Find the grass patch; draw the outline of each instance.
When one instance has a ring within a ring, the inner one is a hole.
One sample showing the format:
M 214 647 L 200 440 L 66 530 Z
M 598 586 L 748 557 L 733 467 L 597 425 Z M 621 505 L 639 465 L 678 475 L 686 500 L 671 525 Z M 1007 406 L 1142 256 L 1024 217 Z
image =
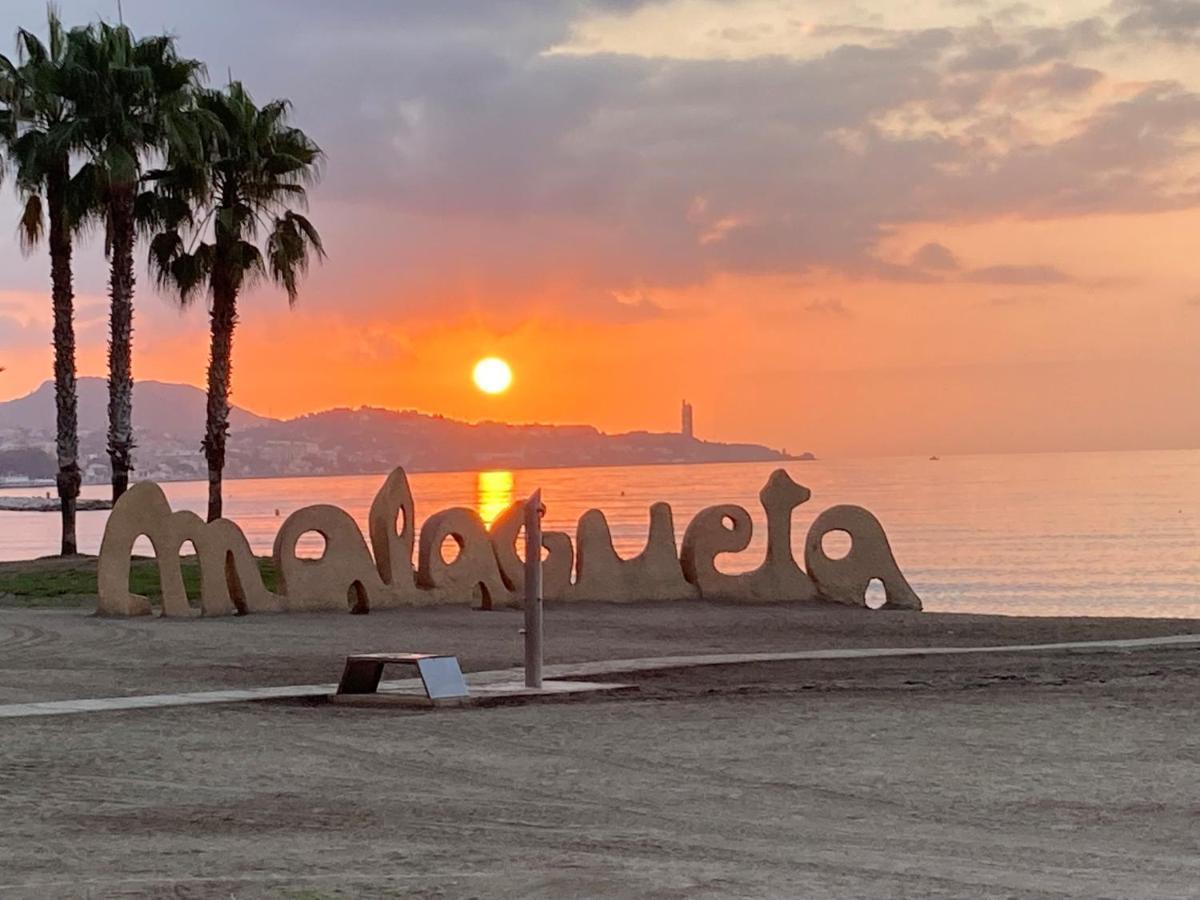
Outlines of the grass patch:
M 97 601 L 97 558 L 92 556 L 50 557 L 34 560 L 0 563 L 0 607 L 39 608 L 74 608 L 94 605 Z M 157 606 L 161 601 L 161 588 L 157 564 L 153 559 L 136 557 L 131 561 L 130 588 L 132 592 L 146 596 Z M 199 598 L 201 584 L 199 564 L 195 556 L 182 557 L 181 565 L 183 581 L 190 598 Z M 272 559 L 258 556 L 257 562 L 265 584 L 272 592 L 276 589 L 278 580 Z

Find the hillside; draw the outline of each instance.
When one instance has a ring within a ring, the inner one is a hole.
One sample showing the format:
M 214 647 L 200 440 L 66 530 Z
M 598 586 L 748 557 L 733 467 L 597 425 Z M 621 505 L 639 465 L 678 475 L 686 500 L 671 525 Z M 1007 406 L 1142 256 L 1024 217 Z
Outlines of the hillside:
M 193 386 L 142 380 L 134 386 L 135 478 L 164 481 L 204 477 L 205 466 L 200 447 L 204 426 L 206 399 L 205 392 Z M 40 451 L 43 456 L 49 454 L 52 470 L 55 454 L 56 412 L 53 383 L 47 380 L 29 395 L 0 403 L 0 451 Z M 109 462 L 106 451 L 107 413 L 107 382 L 100 377 L 83 377 L 78 380 L 80 461 L 86 483 L 101 483 L 109 480 Z M 235 407 L 231 410 L 231 427 L 235 432 L 249 430 L 273 421 Z M 8 456 L 9 463 L 0 474 L 0 479 L 44 478 L 43 465 L 18 468 L 11 461 L 20 457 Z
M 761 445 L 706 442 L 675 433 L 638 432 L 608 435 L 591 426 L 517 425 L 493 422 L 469 423 L 423 413 L 363 407 L 357 410 L 335 409 L 283 421 L 261 417 L 234 407 L 226 471 L 227 477 L 376 473 L 403 464 L 412 471 L 438 471 L 504 467 L 537 467 L 780 460 L 786 456 Z M 205 406 L 204 392 L 189 385 L 141 382 L 135 388 L 134 417 L 136 435 L 135 478 L 158 480 L 187 480 L 205 477 L 205 464 L 200 448 Z M 27 396 L 0 404 L 0 451 L 38 450 L 38 454 L 9 453 L 8 460 L 35 459 L 40 464 L 30 477 L 44 477 L 45 453 L 54 454 L 54 402 L 52 385 L 48 382 Z M 86 482 L 104 482 L 109 476 L 105 448 L 107 389 L 102 378 L 80 379 L 81 453 Z
M 379 472 L 401 463 L 412 471 L 440 471 L 495 467 L 544 467 L 728 461 L 756 461 L 785 459 L 781 453 L 759 445 L 715 443 L 692 439 L 676 433 L 659 434 L 644 432 L 610 435 L 588 426 L 516 425 L 493 422 L 469 423 L 409 411 L 363 408 L 357 410 L 337 409 L 265 425 L 231 437 L 229 460 L 239 473 L 249 475 L 267 474 L 284 464 L 292 472 Z

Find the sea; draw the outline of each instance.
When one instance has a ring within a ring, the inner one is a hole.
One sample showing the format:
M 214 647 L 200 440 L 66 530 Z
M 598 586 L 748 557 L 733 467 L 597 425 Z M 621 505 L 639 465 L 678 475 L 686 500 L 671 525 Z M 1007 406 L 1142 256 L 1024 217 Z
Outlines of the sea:
M 881 520 L 902 570 L 929 610 L 1014 615 L 1200 617 L 1200 450 L 892 458 L 825 459 L 784 464 L 794 479 L 812 490 L 812 499 L 794 511 L 793 542 L 800 560 L 808 524 L 823 508 L 844 503 L 864 505 Z M 473 507 L 488 523 L 512 502 L 540 488 L 547 508 L 545 527 L 573 533 L 580 514 L 595 507 L 606 513 L 618 552 L 632 556 L 645 544 L 650 504 L 665 500 L 673 506 L 677 540 L 696 511 L 713 504 L 738 503 L 750 511 L 756 524 L 752 543 L 745 552 L 718 557 L 718 567 L 727 572 L 747 571 L 762 562 L 766 527 L 757 494 L 777 463 L 721 464 L 417 473 L 410 476 L 418 522 L 434 511 L 453 506 Z M 324 502 L 345 508 L 366 532 L 366 513 L 384 474 L 227 480 L 225 484 L 225 515 L 241 525 L 256 553 L 269 554 L 282 519 L 302 506 Z M 0 512 L 0 560 L 27 559 L 58 552 L 58 514 Z M 173 508 L 205 512 L 207 485 L 200 481 L 163 484 Z M 80 552 L 96 554 L 108 512 L 81 512 L 77 520 Z M 302 540 L 301 553 L 319 554 L 320 538 Z M 85 486 L 84 497 L 106 497 L 107 485 Z M 29 487 L 2 489 L 0 495 L 31 495 Z

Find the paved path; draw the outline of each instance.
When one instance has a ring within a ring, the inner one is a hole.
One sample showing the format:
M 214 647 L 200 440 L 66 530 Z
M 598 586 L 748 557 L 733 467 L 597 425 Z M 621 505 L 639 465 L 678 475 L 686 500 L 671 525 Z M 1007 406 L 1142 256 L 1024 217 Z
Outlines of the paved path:
M 1200 649 L 1200 635 L 1174 635 L 1164 637 L 1032 644 L 944 647 L 857 648 L 763 653 L 743 653 L 671 656 L 552 665 L 544 668 L 546 679 L 583 679 L 601 676 L 706 666 L 818 660 L 878 658 L 1000 653 L 1123 652 L 1151 649 Z M 138 709 L 286 699 L 322 698 L 334 694 L 337 684 L 328 683 L 228 690 L 55 701 L 0 705 L 0 718 L 17 718 Z M 516 668 L 471 673 L 466 680 L 476 686 L 516 680 L 520 673 Z M 421 687 L 419 678 L 381 682 L 382 690 L 412 690 Z
M 0 609 L 0 704 L 63 702 L 151 694 L 183 694 L 235 690 L 267 685 L 322 685 L 337 679 L 347 654 L 411 648 L 456 654 L 465 673 L 511 670 L 523 662 L 523 613 L 519 610 L 478 611 L 464 607 L 423 607 L 377 611 L 368 616 L 326 613 L 177 620 L 156 618 L 102 619 L 81 611 Z M 881 648 L 980 647 L 1146 638 L 1200 634 L 1200 620 L 1071 618 L 1063 619 L 872 611 L 828 604 L 736 604 L 697 603 L 567 604 L 546 607 L 546 666 L 704 654 L 751 654 Z

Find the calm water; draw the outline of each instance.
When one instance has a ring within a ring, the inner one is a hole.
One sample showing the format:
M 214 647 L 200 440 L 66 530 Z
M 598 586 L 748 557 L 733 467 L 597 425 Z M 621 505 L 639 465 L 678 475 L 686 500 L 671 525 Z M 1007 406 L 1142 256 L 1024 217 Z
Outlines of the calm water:
M 788 464 L 792 476 L 813 490 L 813 500 L 797 509 L 794 542 L 800 547 L 809 522 L 822 509 L 838 503 L 860 503 L 875 512 L 888 530 L 898 561 L 928 609 L 1031 615 L 1127 615 L 1200 617 L 1200 451 L 952 457 L 937 461 L 909 458 L 835 460 Z M 607 512 L 618 551 L 634 554 L 644 544 L 650 503 L 664 499 L 674 506 L 677 538 L 698 508 L 731 501 L 746 506 L 755 517 L 755 539 L 746 553 L 722 559 L 726 571 L 750 569 L 760 562 L 766 533 L 756 495 L 773 467 L 770 463 L 709 465 L 418 474 L 411 477 L 418 521 L 440 508 L 472 505 L 489 521 L 510 502 L 541 486 L 547 506 L 547 526 L 572 533 L 579 514 L 595 506 Z M 381 475 L 227 481 L 225 512 L 242 526 L 256 552 L 268 554 L 283 517 L 300 506 L 321 502 L 345 507 L 366 531 L 365 517 L 373 495 L 384 479 Z M 0 559 L 23 559 L 56 552 L 58 519 L 54 513 L 0 513 Z M 206 484 L 193 482 L 164 485 L 173 507 L 204 512 Z M 96 553 L 107 512 L 79 514 L 80 550 Z M 84 496 L 106 496 L 107 486 L 84 487 Z M 19 495 L 34 493 L 28 488 L 2 491 Z

